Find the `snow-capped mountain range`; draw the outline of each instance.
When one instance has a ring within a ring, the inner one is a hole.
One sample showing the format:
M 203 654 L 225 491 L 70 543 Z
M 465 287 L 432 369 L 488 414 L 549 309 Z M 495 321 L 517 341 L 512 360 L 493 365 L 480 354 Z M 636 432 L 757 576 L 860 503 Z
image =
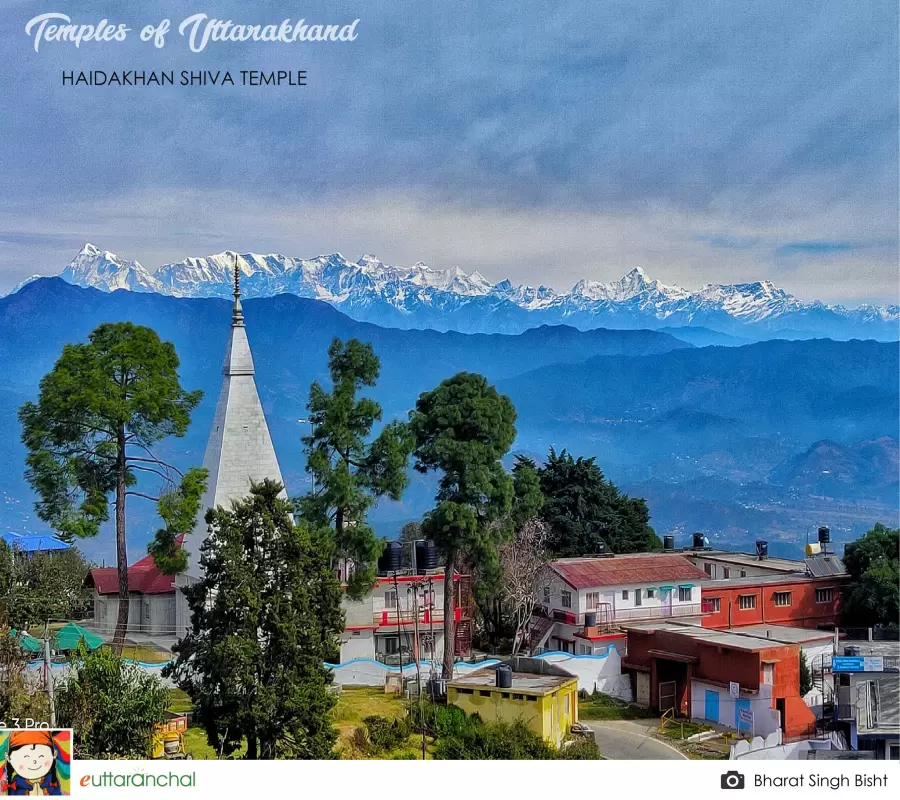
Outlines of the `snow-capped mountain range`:
M 543 324 L 568 324 L 580 328 L 647 328 L 701 326 L 720 332 L 754 338 L 825 336 L 840 339 L 858 337 L 896 340 L 900 321 L 900 307 L 864 305 L 854 309 L 817 302 L 803 302 L 768 281 L 708 286 L 694 292 L 650 279 L 639 266 L 611 284 L 581 279 L 568 293 L 559 293 L 546 286 L 517 285 L 508 280 L 493 284 L 477 271 L 468 274 L 457 267 L 438 271 L 420 262 L 410 267 L 389 266 L 370 254 L 353 263 L 338 253 L 306 259 L 277 255 L 222 253 L 161 266 L 152 273 L 136 261 L 128 261 L 88 243 L 58 276 L 70 283 L 106 291 L 125 290 L 157 293 L 181 297 L 231 297 L 235 257 L 242 275 L 242 294 L 251 298 L 287 293 L 328 302 L 353 318 L 395 327 L 484 332 L 517 332 Z

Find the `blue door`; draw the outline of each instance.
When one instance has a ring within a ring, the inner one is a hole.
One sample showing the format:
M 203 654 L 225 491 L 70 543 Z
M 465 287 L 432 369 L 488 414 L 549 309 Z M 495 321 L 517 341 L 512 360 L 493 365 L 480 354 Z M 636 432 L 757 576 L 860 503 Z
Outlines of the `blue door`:
M 714 722 L 719 722 L 719 694 L 717 691 L 707 690 L 705 692 L 705 719 Z

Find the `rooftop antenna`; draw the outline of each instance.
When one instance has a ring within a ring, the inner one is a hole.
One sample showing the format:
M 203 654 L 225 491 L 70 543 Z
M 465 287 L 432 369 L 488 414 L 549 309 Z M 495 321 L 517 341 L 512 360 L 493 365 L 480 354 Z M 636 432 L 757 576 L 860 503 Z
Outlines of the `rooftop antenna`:
M 244 320 L 240 296 L 240 271 L 238 265 L 238 256 L 236 252 L 234 255 L 233 278 L 234 285 L 233 298 L 234 296 L 233 311 L 232 326 L 244 327 Z

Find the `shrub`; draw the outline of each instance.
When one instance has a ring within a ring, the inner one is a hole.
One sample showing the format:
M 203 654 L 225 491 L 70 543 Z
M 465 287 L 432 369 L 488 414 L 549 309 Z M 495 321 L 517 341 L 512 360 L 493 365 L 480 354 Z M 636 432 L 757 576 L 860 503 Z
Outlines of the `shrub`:
M 409 731 L 406 721 L 401 719 L 394 720 L 376 715 L 377 716 L 366 716 L 363 720 L 367 734 L 368 745 L 371 750 L 377 753 L 390 751 L 405 743 L 409 736 Z
M 559 752 L 558 758 L 566 760 L 597 760 L 601 758 L 600 750 L 597 744 L 593 741 L 589 739 L 577 739 L 565 745 Z

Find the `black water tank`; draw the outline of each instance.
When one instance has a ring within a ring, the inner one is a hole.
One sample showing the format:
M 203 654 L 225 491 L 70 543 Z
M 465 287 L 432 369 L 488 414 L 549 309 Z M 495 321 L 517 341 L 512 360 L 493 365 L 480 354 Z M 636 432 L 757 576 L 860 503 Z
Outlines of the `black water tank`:
M 499 688 L 508 689 L 512 687 L 513 675 L 512 669 L 508 665 L 502 664 L 496 668 L 496 686 Z
M 438 565 L 438 554 L 437 549 L 433 541 L 429 540 L 424 540 L 415 542 L 415 561 L 418 574 L 424 574 L 428 571 L 434 570 Z
M 756 540 L 756 549 L 757 555 L 760 560 L 767 558 L 768 552 L 768 542 L 765 540 Z
M 383 575 L 401 570 L 403 558 L 403 544 L 397 541 L 392 541 L 387 543 L 382 554 L 378 560 L 378 572 Z
M 830 542 L 830 532 L 829 527 L 825 526 L 818 527 L 818 542 L 821 544 L 826 544 Z
M 584 623 L 585 627 L 592 627 L 596 626 L 597 622 L 597 616 L 595 612 L 586 612 L 584 616 Z
M 672 535 L 667 535 L 663 537 L 664 549 L 667 550 L 675 550 L 675 537 Z
M 692 536 L 692 545 L 693 549 L 704 549 L 704 542 L 705 538 L 703 533 L 695 532 Z

